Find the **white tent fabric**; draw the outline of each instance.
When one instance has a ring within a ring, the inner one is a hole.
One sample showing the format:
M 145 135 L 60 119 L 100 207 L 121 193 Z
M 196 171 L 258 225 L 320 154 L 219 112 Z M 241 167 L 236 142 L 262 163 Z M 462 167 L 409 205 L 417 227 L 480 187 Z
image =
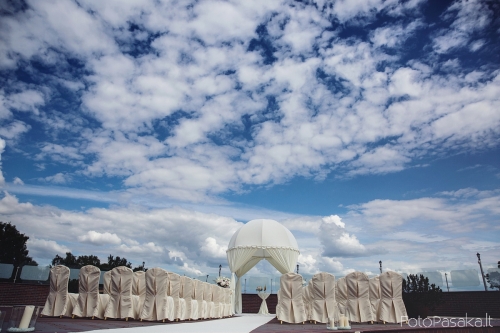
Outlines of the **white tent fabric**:
M 345 276 L 347 288 L 347 315 L 350 321 L 359 323 L 364 322 L 369 322 L 374 320 L 371 308 L 369 296 L 369 278 L 365 273 L 359 272 L 353 272 Z
M 240 278 L 253 267 L 262 259 L 268 260 L 275 268 L 283 274 L 293 272 L 300 252 L 295 238 L 289 230 L 277 221 L 265 219 L 256 219 L 248 222 L 234 233 L 228 246 L 227 256 L 231 272 L 235 274 L 237 279 L 235 289 L 234 310 L 237 314 L 242 312 L 241 290 L 241 283 Z
M 90 265 L 80 268 L 79 279 L 79 289 L 78 298 L 72 313 L 79 317 L 93 317 L 104 318 L 104 313 L 105 307 L 109 299 L 109 295 L 105 294 L 99 294 L 99 290 L 100 268 Z
M 372 313 L 375 320 L 378 318 L 378 313 L 380 300 L 381 298 L 380 285 L 379 276 L 378 276 L 371 278 L 369 281 L 369 296 L 371 307 Z
M 399 323 L 407 319 L 407 312 L 402 297 L 402 275 L 392 271 L 388 271 L 381 274 L 379 278 L 380 280 L 380 284 L 381 298 L 379 306 L 379 314 L 378 319 L 384 322 Z
M 51 316 L 71 316 L 75 304 L 78 296 L 78 294 L 74 294 L 68 293 L 68 285 L 70 270 L 68 267 L 62 265 L 58 265 L 51 268 L 50 273 L 50 288 L 48 297 L 47 297 L 45 305 L 40 315 Z

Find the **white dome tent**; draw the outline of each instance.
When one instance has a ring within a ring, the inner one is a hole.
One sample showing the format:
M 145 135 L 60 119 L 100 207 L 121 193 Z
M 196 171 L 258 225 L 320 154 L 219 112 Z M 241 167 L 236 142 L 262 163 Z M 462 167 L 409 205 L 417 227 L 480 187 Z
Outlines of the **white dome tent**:
M 234 233 L 229 243 L 227 255 L 229 266 L 232 273 L 232 288 L 234 288 L 235 274 L 237 278 L 235 291 L 234 310 L 238 314 L 242 312 L 241 282 L 240 278 L 259 262 L 260 260 L 265 259 L 279 271 L 283 274 L 293 272 L 295 266 L 300 252 L 295 238 L 291 232 L 281 224 L 276 221 L 267 219 L 256 219 L 248 222 Z

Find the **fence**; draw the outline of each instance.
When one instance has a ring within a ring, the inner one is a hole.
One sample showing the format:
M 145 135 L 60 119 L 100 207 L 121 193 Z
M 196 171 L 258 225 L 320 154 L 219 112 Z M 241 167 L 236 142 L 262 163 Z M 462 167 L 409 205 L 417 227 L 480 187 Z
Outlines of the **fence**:
M 429 278 L 430 283 L 440 287 L 445 291 L 479 291 L 484 290 L 484 283 L 479 269 L 468 268 L 464 269 L 429 268 L 427 269 L 395 270 L 405 278 L 410 274 L 421 274 Z M 0 281 L 13 281 L 17 283 L 48 284 L 50 270 L 50 266 L 24 266 L 17 268 L 15 272 L 12 264 L 0 263 Z M 257 293 L 257 287 L 265 288 L 267 292 L 274 294 L 279 288 L 280 274 L 274 275 L 244 275 L 241 279 L 242 289 L 242 293 L 253 294 Z M 500 287 L 500 269 L 496 263 L 491 265 L 484 265 L 485 274 L 489 275 L 491 283 Z M 211 283 L 214 283 L 214 276 L 210 275 L 194 276 L 193 278 Z M 70 269 L 70 280 L 77 280 L 79 277 L 79 269 Z M 302 274 L 305 284 L 312 278 L 312 274 Z M 486 282 L 488 290 L 495 290 L 490 287 L 490 283 Z M 101 278 L 100 282 L 102 285 L 102 278 L 105 271 L 101 271 Z M 342 275 L 334 274 L 338 280 Z M 371 277 L 375 276 L 374 274 L 366 273 Z M 181 271 L 176 273 L 184 275 Z

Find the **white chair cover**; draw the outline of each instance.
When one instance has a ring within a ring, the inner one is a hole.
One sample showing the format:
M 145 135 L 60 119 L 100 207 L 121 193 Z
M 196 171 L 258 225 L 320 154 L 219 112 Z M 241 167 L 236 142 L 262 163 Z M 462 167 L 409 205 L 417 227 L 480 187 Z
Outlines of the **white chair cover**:
M 79 294 L 74 308 L 72 314 L 79 317 L 94 317 L 103 318 L 105 306 L 110 296 L 106 294 L 99 294 L 99 290 L 100 268 L 90 265 L 80 268 L 79 279 Z
M 168 272 L 169 276 L 169 282 L 168 295 L 172 297 L 174 301 L 175 313 L 175 320 L 181 320 L 185 317 L 186 309 L 186 305 L 184 299 L 180 298 L 181 284 L 181 279 L 180 275 L 172 272 Z
M 207 310 L 204 319 L 214 318 L 214 303 L 212 299 L 212 285 L 207 282 L 202 282 L 204 287 L 203 296 L 203 300 L 206 301 L 207 306 Z
M 175 315 L 174 302 L 173 298 L 167 295 L 167 290 L 169 285 L 168 280 L 168 272 L 160 268 L 156 267 L 147 270 L 145 274 L 146 288 L 144 304 L 140 316 L 141 320 L 147 320 L 154 321 L 167 319 L 171 321 L 175 320 Z
M 278 320 L 290 323 L 304 323 L 307 319 L 303 298 L 302 276 L 294 273 L 286 273 L 281 276 L 280 281 L 279 311 L 277 311 L 277 316 Z
M 345 277 L 342 277 L 335 281 L 335 294 L 336 296 L 337 310 L 340 317 L 340 314 L 347 315 L 347 287 Z
M 213 318 L 220 318 L 222 317 L 221 310 L 222 308 L 220 300 L 221 294 L 222 291 L 219 289 L 223 289 L 217 285 L 213 284 L 211 284 L 212 292 L 213 310 Z
M 111 274 L 110 297 L 109 301 L 106 307 L 104 317 L 107 318 L 119 318 L 126 319 L 131 318 L 138 319 L 134 307 L 139 301 L 139 297 L 132 295 L 132 287 L 134 276 L 133 270 L 125 266 L 121 266 L 112 269 Z
M 50 287 L 48 296 L 44 307 L 40 315 L 49 316 L 71 316 L 75 304 L 79 294 L 74 294 L 68 293 L 68 285 L 70 270 L 68 267 L 62 265 L 58 265 L 51 268 L 50 273 Z
M 388 271 L 381 274 L 379 278 L 380 280 L 380 285 L 381 297 L 379 305 L 379 314 L 378 319 L 385 322 L 399 323 L 407 319 L 407 312 L 402 297 L 402 275 L 392 271 Z
M 371 308 L 373 316 L 375 320 L 379 317 L 379 305 L 381 297 L 380 285 L 379 276 L 378 276 L 371 278 L 369 281 L 369 295 Z
M 204 299 L 203 295 L 204 291 L 204 285 L 202 281 L 198 280 L 193 280 L 195 289 L 195 293 L 194 296 L 198 306 L 198 318 L 201 319 L 206 318 L 207 308 L 207 303 Z
M 137 296 L 138 296 L 138 303 L 134 305 L 135 312 L 135 318 L 140 318 L 142 311 L 142 310 L 146 296 L 146 283 L 145 272 L 143 271 L 135 271 L 134 274 L 132 289 L 132 295 Z
M 103 274 L 103 293 L 109 295 L 111 294 L 111 271 L 108 271 Z
M 224 288 L 224 317 L 228 317 L 232 316 L 232 305 L 231 301 L 232 295 L 232 290 L 229 288 Z
M 183 275 L 181 278 L 181 292 L 180 297 L 184 300 L 186 308 L 184 316 L 181 320 L 187 320 L 191 319 L 196 320 L 198 319 L 198 305 L 196 301 L 193 297 L 194 293 L 194 284 L 192 279 Z
M 353 272 L 345 276 L 347 288 L 347 314 L 346 314 L 351 322 L 368 322 L 374 320 L 371 309 L 369 297 L 369 278 L 365 273 L 359 272 Z
M 325 323 L 329 322 L 329 318 L 336 318 L 335 282 L 335 277 L 331 274 L 322 272 L 314 275 L 310 281 L 311 299 L 311 315 L 310 319 L 318 322 Z
M 311 290 L 312 284 L 310 283 L 305 287 L 303 289 L 303 295 L 304 303 L 306 314 L 307 320 L 311 320 L 311 311 L 312 303 Z

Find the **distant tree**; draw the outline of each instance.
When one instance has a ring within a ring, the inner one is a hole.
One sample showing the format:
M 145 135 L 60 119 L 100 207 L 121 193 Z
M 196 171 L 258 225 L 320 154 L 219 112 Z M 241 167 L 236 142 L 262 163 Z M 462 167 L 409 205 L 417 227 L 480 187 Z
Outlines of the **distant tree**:
M 498 289 L 500 292 L 500 273 L 498 272 L 489 272 L 491 273 L 485 274 L 485 277 L 490 286 L 491 289 Z M 500 270 L 500 261 L 498 261 L 497 265 Z
M 132 269 L 132 265 L 126 258 L 122 258 L 118 256 L 114 257 L 111 253 L 108 257 L 108 263 L 103 265 L 101 269 L 104 270 L 110 270 L 116 267 L 123 266 L 125 266 Z
M 14 264 L 14 268 L 27 264 L 32 265 L 38 265 L 28 254 L 29 252 L 25 243 L 29 240 L 29 237 L 21 233 L 17 230 L 16 226 L 9 223 L 0 222 L 0 263 Z
M 421 316 L 423 318 L 427 316 L 427 312 L 430 308 L 432 310 L 442 302 L 442 291 L 440 287 L 429 283 L 429 278 L 421 274 L 417 275 L 409 274 L 407 280 L 403 279 L 402 289 L 403 293 L 403 298 L 408 311 L 408 315 L 411 317 Z
M 139 271 L 145 271 L 143 272 L 147 271 L 147 268 L 145 267 L 145 263 L 143 260 L 142 265 L 140 265 L 134 268 L 133 269 L 134 272 Z
M 92 265 L 97 267 L 101 267 L 101 263 L 99 258 L 97 256 L 93 255 L 81 255 L 83 256 L 78 256 L 77 261 L 78 265 L 81 267 L 88 265 Z
M 52 265 L 54 266 L 58 265 L 62 265 L 66 266 L 70 268 L 79 268 L 81 267 L 78 262 L 76 257 L 70 252 L 66 252 L 66 254 L 65 258 L 62 257 L 57 254 L 56 255 L 52 261 Z

